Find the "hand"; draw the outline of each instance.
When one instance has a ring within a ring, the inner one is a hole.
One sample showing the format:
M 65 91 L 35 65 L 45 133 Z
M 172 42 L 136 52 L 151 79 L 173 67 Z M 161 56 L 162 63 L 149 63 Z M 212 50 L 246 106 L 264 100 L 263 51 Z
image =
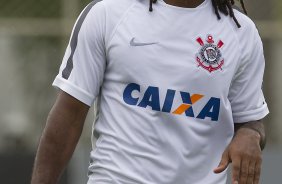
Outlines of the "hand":
M 228 164 L 232 162 L 232 184 L 259 184 L 259 180 L 260 176 L 262 159 L 262 152 L 260 146 L 260 134 L 255 131 L 251 129 L 245 128 L 240 128 L 236 133 L 233 139 L 224 152 L 221 160 L 218 166 L 214 171 L 214 173 L 221 173 L 227 168 Z

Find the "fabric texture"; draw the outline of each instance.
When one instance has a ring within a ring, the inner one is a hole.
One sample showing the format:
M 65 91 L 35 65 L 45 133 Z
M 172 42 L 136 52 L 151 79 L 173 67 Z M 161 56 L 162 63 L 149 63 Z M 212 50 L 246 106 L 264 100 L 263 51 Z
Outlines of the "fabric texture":
M 160 0 L 153 6 L 154 12 L 148 12 L 148 0 L 105 0 L 83 10 L 76 23 L 58 75 L 52 84 L 61 89 L 87 105 L 91 106 L 95 100 L 99 100 L 99 113 L 93 126 L 99 137 L 90 155 L 91 161 L 89 168 L 90 173 L 88 184 L 221 184 L 226 183 L 226 172 L 214 175 L 213 170 L 219 163 L 222 153 L 231 140 L 234 132 L 234 123 L 241 123 L 261 119 L 268 114 L 268 109 L 261 89 L 265 64 L 261 39 L 253 22 L 246 16 L 234 9 L 235 15 L 242 26 L 238 28 L 231 18 L 223 15 L 220 21 L 215 15 L 211 2 L 207 0 L 196 8 L 182 8 L 169 5 Z M 63 70 L 70 71 L 68 78 L 63 75 Z M 68 64 L 71 56 L 72 66 Z M 77 40 L 75 48 L 74 43 L 73 39 Z

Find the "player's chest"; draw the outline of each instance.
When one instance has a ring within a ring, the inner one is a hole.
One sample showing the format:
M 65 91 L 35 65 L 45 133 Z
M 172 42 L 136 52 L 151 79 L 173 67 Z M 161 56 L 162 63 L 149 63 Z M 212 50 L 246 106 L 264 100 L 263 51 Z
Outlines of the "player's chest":
M 216 77 L 223 77 L 227 75 L 233 75 L 238 66 L 238 64 L 240 57 L 237 38 L 231 36 L 227 33 L 222 33 L 221 31 L 211 30 L 191 31 L 186 34 L 182 31 L 177 32 L 177 30 L 154 32 L 147 30 L 141 31 L 135 27 L 131 27 L 118 30 L 108 48 L 108 58 L 109 66 L 114 70 L 115 67 L 123 67 L 136 72 L 149 72 L 147 73 L 165 72 L 169 75 L 192 75 L 197 73 L 202 75 L 205 78 Z

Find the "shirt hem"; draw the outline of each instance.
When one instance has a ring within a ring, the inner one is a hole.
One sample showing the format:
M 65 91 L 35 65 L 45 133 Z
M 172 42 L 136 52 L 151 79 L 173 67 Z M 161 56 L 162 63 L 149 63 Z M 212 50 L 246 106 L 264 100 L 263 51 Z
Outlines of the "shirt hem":
M 71 83 L 67 80 L 58 77 L 57 76 L 52 84 L 53 87 L 58 88 L 72 96 L 78 100 L 89 106 L 92 106 L 94 100 L 94 96 L 90 95 L 90 94 L 83 90 Z
M 243 123 L 247 122 L 254 121 L 262 119 L 267 115 L 269 114 L 269 110 L 266 103 L 263 106 L 257 109 L 249 111 L 237 113 L 233 113 L 233 117 L 234 123 Z

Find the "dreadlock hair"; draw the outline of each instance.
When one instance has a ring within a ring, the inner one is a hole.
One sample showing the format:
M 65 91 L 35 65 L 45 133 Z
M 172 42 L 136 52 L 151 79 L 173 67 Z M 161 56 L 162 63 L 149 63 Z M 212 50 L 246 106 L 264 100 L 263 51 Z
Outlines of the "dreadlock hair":
M 218 19 L 221 19 L 220 13 L 218 12 L 222 12 L 224 15 L 228 16 L 228 15 L 233 19 L 239 29 L 241 26 L 238 21 L 234 14 L 234 12 L 232 6 L 235 5 L 235 1 L 233 0 L 211 0 L 212 2 L 213 7 L 216 15 Z M 158 1 L 156 0 L 149 0 L 149 11 L 152 12 L 153 10 L 153 3 L 155 3 Z M 245 9 L 244 1 L 242 0 L 238 0 L 240 3 L 243 10 L 245 14 L 247 14 L 246 7 Z

